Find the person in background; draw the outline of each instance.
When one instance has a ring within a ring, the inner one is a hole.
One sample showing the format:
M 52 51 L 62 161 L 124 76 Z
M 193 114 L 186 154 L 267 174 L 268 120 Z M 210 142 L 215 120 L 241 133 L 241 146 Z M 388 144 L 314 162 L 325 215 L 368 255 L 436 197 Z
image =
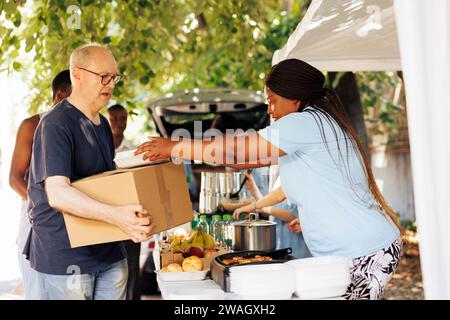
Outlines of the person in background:
M 292 248 L 292 255 L 296 258 L 303 258 L 310 257 L 311 255 L 303 238 L 303 236 L 300 232 L 294 233 L 287 229 L 290 222 L 296 220 L 298 216 L 297 206 L 286 199 L 286 200 L 275 206 L 267 207 L 260 210 L 261 213 L 268 215 L 270 220 L 277 223 L 276 228 L 276 249 Z M 247 179 L 245 186 L 249 192 L 250 192 L 254 199 L 258 200 L 263 197 L 251 173 L 245 172 Z M 279 177 L 274 185 L 274 189 L 279 188 Z M 234 214 L 234 219 L 239 219 L 239 214 Z
M 115 151 L 118 152 L 130 150 L 135 149 L 133 142 L 125 138 L 124 132 L 127 126 L 128 113 L 126 109 L 122 105 L 118 104 L 114 104 L 108 108 L 108 112 L 107 117 L 113 134 Z
M 99 113 L 110 101 L 115 86 L 121 78 L 117 71 L 117 65 L 113 55 L 106 47 L 96 44 L 89 44 L 75 49 L 70 56 L 70 74 L 72 85 L 72 92 L 68 98 L 64 99 L 39 122 L 36 131 L 33 146 L 28 185 L 28 211 L 32 225 L 24 250 L 32 268 L 36 271 L 39 287 L 38 299 L 51 299 L 112 300 L 125 298 L 128 273 L 125 248 L 122 241 L 72 248 L 69 239 L 62 212 L 89 219 L 102 221 L 119 227 L 136 242 L 144 241 L 149 238 L 153 227 L 151 215 L 138 203 L 118 206 L 113 206 L 97 201 L 71 186 L 72 181 L 115 169 L 114 156 L 114 141 L 108 120 Z
M 140 261 L 139 261 L 141 249 L 141 243 L 136 243 L 130 240 L 126 240 L 124 243 L 127 254 L 128 271 L 128 275 L 126 299 L 129 300 L 140 300 L 141 293 L 140 268 Z M 114 140 L 115 152 L 125 151 L 135 149 L 134 143 L 124 137 L 124 131 L 126 130 L 128 113 L 126 109 L 121 104 L 115 104 L 108 108 L 108 119 L 112 132 Z
M 19 219 L 19 228 L 16 241 L 18 248 L 19 267 L 22 275 L 24 290 L 24 298 L 28 299 L 33 296 L 33 288 L 34 288 L 32 275 L 33 271 L 30 266 L 29 262 L 22 253 L 27 237 L 31 227 L 27 213 L 27 202 L 28 196 L 27 192 L 28 172 L 30 164 L 34 134 L 40 120 L 46 113 L 39 113 L 23 120 L 19 127 L 17 132 L 15 145 L 12 157 L 9 178 L 10 187 L 22 198 L 22 207 Z M 70 74 L 69 70 L 64 70 L 57 74 L 53 80 L 51 85 L 53 94 L 52 108 L 58 104 L 63 99 L 69 96 L 71 92 L 71 87 Z

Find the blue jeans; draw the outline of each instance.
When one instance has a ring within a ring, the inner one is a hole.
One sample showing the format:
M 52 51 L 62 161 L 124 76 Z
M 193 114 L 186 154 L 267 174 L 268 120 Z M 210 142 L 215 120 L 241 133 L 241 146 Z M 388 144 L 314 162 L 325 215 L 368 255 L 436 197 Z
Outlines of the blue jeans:
M 128 273 L 128 267 L 126 259 L 112 264 L 106 269 L 98 272 L 87 274 L 79 274 L 75 273 L 71 275 L 52 275 L 39 272 L 36 271 L 39 282 L 39 295 L 38 299 L 43 300 L 124 300 L 126 296 L 126 288 Z
M 38 299 L 40 290 L 39 289 L 39 283 L 38 278 L 37 271 L 31 268 L 30 263 L 26 258 L 26 257 L 19 249 L 18 254 L 19 266 L 22 276 L 24 292 L 24 299 L 31 300 Z

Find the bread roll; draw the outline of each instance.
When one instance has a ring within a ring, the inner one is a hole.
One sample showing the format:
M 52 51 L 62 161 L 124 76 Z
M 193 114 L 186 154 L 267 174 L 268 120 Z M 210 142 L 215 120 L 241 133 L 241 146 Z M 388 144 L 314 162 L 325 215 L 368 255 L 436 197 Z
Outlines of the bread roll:
M 181 266 L 177 263 L 172 263 L 167 266 L 168 273 L 169 272 L 183 272 L 183 270 Z
M 201 271 L 203 268 L 203 263 L 201 259 L 196 256 L 191 256 L 189 257 L 184 259 L 182 265 L 183 271 Z

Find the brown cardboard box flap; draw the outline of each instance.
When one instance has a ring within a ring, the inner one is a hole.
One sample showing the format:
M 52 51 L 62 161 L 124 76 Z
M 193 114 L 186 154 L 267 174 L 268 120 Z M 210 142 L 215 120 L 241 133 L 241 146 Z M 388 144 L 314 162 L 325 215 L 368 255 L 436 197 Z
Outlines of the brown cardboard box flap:
M 84 181 L 92 180 L 100 177 L 113 175 L 122 173 L 127 172 L 131 172 L 142 169 L 142 168 L 170 162 L 170 160 L 165 159 L 163 160 L 154 161 L 148 164 L 134 167 L 130 168 L 118 168 L 114 170 L 107 171 L 100 173 L 84 178 L 74 181 L 73 183 Z

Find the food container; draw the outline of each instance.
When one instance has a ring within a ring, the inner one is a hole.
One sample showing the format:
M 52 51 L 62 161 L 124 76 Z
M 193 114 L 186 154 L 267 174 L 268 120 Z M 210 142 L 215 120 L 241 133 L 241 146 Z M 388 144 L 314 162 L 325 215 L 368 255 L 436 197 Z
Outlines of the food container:
M 219 255 L 214 258 L 211 264 L 211 278 L 226 292 L 230 292 L 230 270 L 236 268 L 241 268 L 242 266 L 275 264 L 284 263 L 293 259 L 291 255 L 292 251 L 291 247 L 274 251 L 241 251 Z M 269 257 L 273 259 L 270 261 L 262 261 L 243 264 L 225 264 L 225 260 L 240 257 L 245 259 L 257 257 L 255 256 Z
M 295 290 L 295 284 L 293 280 L 295 277 L 295 271 L 284 263 L 279 263 L 244 265 L 238 268 L 230 268 L 230 291 L 237 295 L 238 299 L 257 300 L 275 300 L 290 299 Z
M 292 260 L 286 263 L 295 269 L 295 281 L 296 285 L 295 294 L 301 299 L 319 299 L 339 297 L 345 294 L 348 287 L 351 281 L 350 274 L 350 262 L 347 258 L 334 256 L 324 256 L 320 257 L 315 257 Z
M 276 223 L 271 221 L 263 220 L 259 220 L 259 217 L 257 213 L 251 213 L 248 220 L 240 221 L 233 223 L 234 232 L 233 237 L 233 251 L 252 250 L 274 250 L 276 247 Z

